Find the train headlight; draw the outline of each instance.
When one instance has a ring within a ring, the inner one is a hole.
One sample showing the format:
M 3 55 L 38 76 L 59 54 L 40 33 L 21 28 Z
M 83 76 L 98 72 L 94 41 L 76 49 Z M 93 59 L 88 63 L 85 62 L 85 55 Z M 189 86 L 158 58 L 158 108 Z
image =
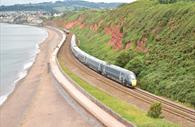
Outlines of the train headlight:
M 137 83 L 137 80 L 132 80 L 131 82 L 133 87 L 135 87 Z

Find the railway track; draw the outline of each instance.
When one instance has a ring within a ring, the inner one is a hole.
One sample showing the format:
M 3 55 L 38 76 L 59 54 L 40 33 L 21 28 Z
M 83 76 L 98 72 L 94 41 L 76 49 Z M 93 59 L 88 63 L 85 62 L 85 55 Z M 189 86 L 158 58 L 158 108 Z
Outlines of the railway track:
M 145 91 L 144 91 L 139 88 L 138 87 L 135 91 L 138 93 L 153 99 L 162 103 L 167 108 L 172 107 L 170 108 L 175 109 L 179 110 L 174 112 L 176 112 L 177 112 L 183 115 L 182 117 L 187 116 L 185 117 L 193 122 L 195 122 L 195 110 L 188 108 L 178 104 L 165 99 L 154 95 Z M 172 110 L 169 111 L 172 111 L 173 112 Z
M 125 88 L 127 87 L 122 88 L 118 86 L 114 85 L 108 83 L 103 81 L 105 84 L 115 88 L 118 90 L 119 90 L 127 94 L 128 95 L 132 96 L 149 104 L 151 104 L 155 102 L 159 102 L 162 103 L 163 109 L 165 111 L 170 113 L 181 117 L 194 123 L 195 123 L 195 110 L 191 109 L 188 108 L 183 106 L 170 101 L 161 97 L 157 96 L 145 91 L 140 89 L 140 88 L 131 89 Z
M 195 110 L 187 108 L 179 104 L 177 104 L 161 97 L 159 97 L 148 92 L 142 90 L 138 88 L 132 89 L 130 89 L 119 84 L 101 75 L 90 69 L 78 61 L 73 55 L 70 49 L 70 41 L 67 42 L 69 43 L 65 43 L 63 47 L 65 51 L 64 51 L 66 55 L 64 57 L 66 58 L 64 58 L 66 62 L 63 64 L 65 64 L 74 70 L 76 70 L 81 72 L 83 73 L 79 75 L 83 75 L 84 74 L 94 78 L 100 82 L 101 82 L 101 85 L 104 85 L 113 89 L 115 89 L 115 91 L 120 91 L 123 95 L 124 96 L 130 96 L 142 101 L 143 102 L 148 103 L 146 104 L 150 105 L 155 102 L 159 102 L 162 104 L 162 108 L 164 112 L 169 113 L 175 116 L 182 118 L 184 121 L 184 118 L 187 122 L 192 123 L 189 125 L 195 126 Z M 69 36 L 71 36 L 70 34 Z M 188 126 L 187 124 L 186 126 Z

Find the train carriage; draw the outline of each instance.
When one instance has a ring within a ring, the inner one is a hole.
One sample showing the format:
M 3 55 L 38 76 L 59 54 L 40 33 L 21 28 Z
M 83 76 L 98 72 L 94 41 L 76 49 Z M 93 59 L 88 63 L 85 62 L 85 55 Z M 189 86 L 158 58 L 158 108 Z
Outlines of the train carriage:
M 96 71 L 98 71 L 98 69 L 100 65 L 98 62 L 90 58 L 87 58 L 86 61 L 86 65 L 87 65 L 92 69 Z
M 134 73 L 130 71 L 123 68 L 119 67 L 115 65 L 106 64 L 106 62 L 98 59 L 92 56 L 87 54 L 87 53 L 83 51 L 79 48 L 78 47 L 76 43 L 76 37 L 77 36 L 73 35 L 71 41 L 71 49 L 75 57 L 80 61 L 85 64 L 90 68 L 97 72 L 102 74 L 103 75 L 107 76 L 107 77 L 112 79 L 120 83 L 129 87 L 135 87 L 137 82 L 136 81 L 136 77 Z
M 108 77 L 112 78 L 112 79 L 120 82 L 120 70 L 118 70 L 114 68 L 109 65 L 106 65 L 104 71 L 103 69 L 104 73 L 103 71 L 104 75 L 106 75 Z
M 100 73 L 102 72 L 103 64 L 104 66 L 105 62 L 98 59 L 92 56 L 88 55 L 88 56 L 86 60 L 86 65 L 87 65 L 92 69 Z
M 82 52 L 79 50 L 81 49 L 77 50 L 78 55 L 77 58 L 83 63 L 85 63 L 86 57 L 86 55 Z

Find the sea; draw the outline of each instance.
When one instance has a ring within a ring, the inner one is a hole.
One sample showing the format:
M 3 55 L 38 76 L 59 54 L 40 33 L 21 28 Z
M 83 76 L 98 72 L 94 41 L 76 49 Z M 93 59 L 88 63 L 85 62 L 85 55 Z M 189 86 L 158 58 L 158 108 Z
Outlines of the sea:
M 20 25 L 10 24 L 0 23 L 0 106 L 5 102 L 7 98 L 14 90 L 18 81 L 24 78 L 27 74 L 28 70 L 32 65 L 35 60 L 36 56 L 39 52 L 39 44 L 41 43 L 46 39 L 48 35 L 47 31 L 43 28 L 35 27 L 34 26 Z

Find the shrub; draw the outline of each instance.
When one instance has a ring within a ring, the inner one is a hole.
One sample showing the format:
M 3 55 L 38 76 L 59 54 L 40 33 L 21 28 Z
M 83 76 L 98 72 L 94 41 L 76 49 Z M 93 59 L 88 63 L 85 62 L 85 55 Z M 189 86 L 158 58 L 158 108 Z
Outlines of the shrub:
M 123 25 L 120 29 L 120 31 L 122 34 L 124 30 L 123 29 Z
M 147 114 L 149 116 L 153 118 L 160 118 L 161 112 L 162 106 L 161 108 L 161 103 L 155 102 L 157 103 L 152 104 Z
M 195 109 L 195 93 L 193 92 L 191 93 L 189 93 L 187 97 L 187 100 L 186 101 L 192 104 L 192 105 Z
M 127 52 L 124 52 L 120 53 L 120 54 L 116 59 L 115 64 L 119 66 L 123 67 L 128 63 L 131 58 L 132 60 L 132 56 Z
M 144 68 L 143 58 L 141 57 L 135 57 L 127 63 L 125 67 L 126 68 L 129 70 L 133 71 L 136 75 L 139 75 L 140 73 Z

